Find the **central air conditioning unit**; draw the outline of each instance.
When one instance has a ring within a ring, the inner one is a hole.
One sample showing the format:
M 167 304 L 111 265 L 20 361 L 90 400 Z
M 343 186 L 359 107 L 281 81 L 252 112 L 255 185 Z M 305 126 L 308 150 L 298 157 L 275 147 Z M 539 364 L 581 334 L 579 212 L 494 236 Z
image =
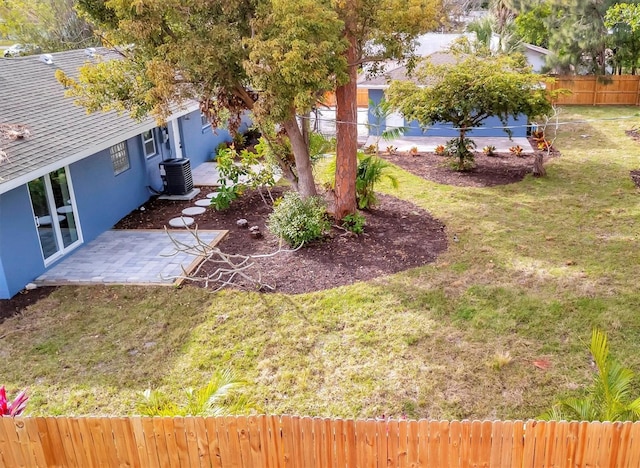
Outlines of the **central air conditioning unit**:
M 159 164 L 160 173 L 163 183 L 164 189 L 164 193 L 168 195 L 184 195 L 190 192 L 193 188 L 193 180 L 190 165 L 190 161 L 186 158 L 180 159 L 169 159 L 164 161 Z

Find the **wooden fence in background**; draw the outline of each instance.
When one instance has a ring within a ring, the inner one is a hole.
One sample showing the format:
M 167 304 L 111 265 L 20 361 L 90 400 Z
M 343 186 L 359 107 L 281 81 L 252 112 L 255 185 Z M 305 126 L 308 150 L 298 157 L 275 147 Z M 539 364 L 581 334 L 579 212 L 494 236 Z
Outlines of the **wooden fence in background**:
M 556 102 L 561 105 L 640 105 L 640 76 L 634 75 L 614 75 L 602 80 L 595 76 L 563 76 L 557 77 L 557 81 L 548 88 L 551 90 L 562 88 L 570 90 L 572 94 L 560 95 Z
M 311 468 L 340 467 L 627 467 L 640 467 L 640 423 L 627 423 L 512 421 L 350 420 L 279 416 L 208 418 L 193 417 L 180 418 L 65 418 L 61 417 L 33 418 L 0 418 L 0 465 L 6 467 L 107 467 L 116 466 L 139 467 L 291 467 Z

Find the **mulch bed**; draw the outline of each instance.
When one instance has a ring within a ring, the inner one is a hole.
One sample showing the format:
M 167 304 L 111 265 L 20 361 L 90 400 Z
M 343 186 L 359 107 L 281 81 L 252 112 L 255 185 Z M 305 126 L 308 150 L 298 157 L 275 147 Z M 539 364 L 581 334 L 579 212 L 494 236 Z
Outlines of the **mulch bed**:
M 435 153 L 419 153 L 415 156 L 402 153 L 394 155 L 382 154 L 384 159 L 422 178 L 446 185 L 480 187 L 503 185 L 521 181 L 526 175 L 532 171 L 534 156 L 530 155 L 518 157 L 506 154 L 498 153 L 494 156 L 487 156 L 483 154 L 475 154 L 475 168 L 468 171 L 458 172 L 451 169 L 450 165 L 451 161 L 450 157 L 436 155 Z
M 260 274 L 264 283 L 275 286 L 277 292 L 295 294 L 326 289 L 368 280 L 430 263 L 447 248 L 445 226 L 426 211 L 406 201 L 385 195 L 379 195 L 379 205 L 371 211 L 363 212 L 367 221 L 364 234 L 357 236 L 335 227 L 323 241 L 311 244 L 293 252 L 283 252 L 271 257 L 257 259 L 252 275 Z M 430 153 L 415 156 L 401 154 L 392 156 L 383 154 L 383 158 L 421 177 L 443 184 L 482 187 L 513 183 L 521 180 L 532 168 L 533 156 L 518 157 L 508 154 L 498 154 L 493 157 L 477 154 L 475 170 L 463 173 L 454 172 L 449 167 L 447 158 Z M 263 255 L 277 251 L 280 243 L 267 229 L 266 224 L 272 208 L 266 205 L 257 192 L 247 192 L 227 210 L 219 212 L 211 209 L 196 217 L 199 229 L 229 230 L 228 236 L 218 245 L 223 252 L 247 255 Z M 203 187 L 200 195 L 192 201 L 167 201 L 154 198 L 116 224 L 116 229 L 163 229 L 167 222 L 214 188 Z M 0 319 L 21 312 L 25 307 L 51 292 L 55 288 L 40 288 L 34 291 L 20 293 L 10 300 L 0 300 Z M 254 240 L 247 229 L 238 228 L 236 222 L 240 219 L 246 219 L 250 226 L 258 226 L 264 236 Z M 278 187 L 273 190 L 273 198 L 280 196 L 286 188 Z M 255 284 L 241 283 L 242 287 L 255 288 Z
M 299 250 L 283 252 L 271 257 L 257 259 L 253 275 L 260 274 L 264 283 L 275 286 L 277 292 L 294 294 L 320 290 L 366 280 L 432 262 L 447 246 L 444 226 L 425 211 L 408 202 L 390 196 L 380 195 L 378 208 L 364 213 L 367 222 L 364 234 L 357 236 L 335 227 L 324 240 L 310 244 Z M 196 217 L 198 229 L 219 229 L 229 230 L 229 234 L 218 246 L 222 252 L 246 255 L 266 255 L 277 251 L 280 245 L 279 240 L 269 232 L 266 226 L 272 207 L 265 204 L 257 191 L 252 191 L 245 194 L 225 211 L 209 209 L 203 214 Z M 135 210 L 115 226 L 119 229 L 162 229 L 170 218 L 179 216 L 182 209 L 193 206 L 193 202 L 164 201 L 156 199 L 144 205 L 145 210 Z M 249 226 L 258 226 L 263 237 L 255 240 L 247 229 L 236 226 L 239 219 L 246 219 Z M 280 197 L 286 188 L 277 187 L 272 190 L 273 199 Z M 209 187 L 202 190 L 200 198 L 213 189 Z M 246 283 L 240 283 L 246 287 L 253 287 Z

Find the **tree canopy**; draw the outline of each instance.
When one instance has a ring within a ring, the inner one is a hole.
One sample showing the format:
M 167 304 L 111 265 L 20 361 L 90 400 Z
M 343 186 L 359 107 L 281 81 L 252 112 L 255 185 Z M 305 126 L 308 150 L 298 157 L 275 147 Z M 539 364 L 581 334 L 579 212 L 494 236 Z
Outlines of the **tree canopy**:
M 99 40 L 94 34 L 93 26 L 75 10 L 75 0 L 51 0 L 47 1 L 27 0 L 1 0 L 0 5 L 0 33 L 26 44 L 34 44 L 38 46 L 44 51 L 50 52 L 82 48 L 99 44 Z
M 182 0 L 152 0 L 141 2 L 130 0 L 80 0 L 80 6 L 98 23 L 107 42 L 113 44 L 136 44 L 122 52 L 125 60 L 113 60 L 83 67 L 77 82 L 61 75 L 61 80 L 70 87 L 69 93 L 90 110 L 127 109 L 135 118 L 150 113 L 161 119 L 169 116 L 174 106 L 190 99 L 200 102 L 201 108 L 216 126 L 230 118 L 230 128 L 236 128 L 244 111 L 253 111 L 254 122 L 264 129 L 264 135 L 276 135 L 269 128 L 278 123 L 291 141 L 292 156 L 280 154 L 279 163 L 290 182 L 304 196 L 314 195 L 316 191 L 308 152 L 295 114 L 310 110 L 318 94 L 331 90 L 344 81 L 346 64 L 343 53 L 347 46 L 342 34 L 344 24 L 328 1 L 304 0 L 293 2 L 274 0 L 268 2 L 213 0 L 198 1 Z
M 389 59 L 403 60 L 412 55 L 418 35 L 436 26 L 441 0 L 301 0 L 294 2 L 282 0 L 144 0 L 79 0 L 79 6 L 95 20 L 108 44 L 136 44 L 123 53 L 125 60 L 85 67 L 77 81 L 60 76 L 78 101 L 91 110 L 116 108 L 129 110 L 138 117 L 147 112 L 166 118 L 174 104 L 195 98 L 215 125 L 231 117 L 231 126 L 238 123 L 242 111 L 252 111 L 257 124 L 263 128 L 279 124 L 285 132 L 262 131 L 270 136 L 286 134 L 293 152 L 291 157 L 282 156 L 279 162 L 286 176 L 303 197 L 316 194 L 308 151 L 296 116 L 309 111 L 318 97 L 327 91 L 335 91 L 337 98 L 337 135 L 336 196 L 339 215 L 355 210 L 355 189 L 357 136 L 356 93 L 357 69 L 367 62 L 375 63 Z
M 466 135 L 470 129 L 482 126 L 485 119 L 496 116 L 506 126 L 510 117 L 525 115 L 531 118 L 548 113 L 552 108 L 540 75 L 532 73 L 507 56 L 484 57 L 464 56 L 455 64 L 433 65 L 427 62 L 417 73 L 418 80 L 429 85 L 424 86 L 408 81 L 393 81 L 387 92 L 389 101 L 409 120 L 416 120 L 425 127 L 438 122 L 445 123 L 452 123 L 459 132 L 457 143 L 463 150 L 466 146 Z M 458 154 L 460 161 L 461 169 L 466 155 L 462 149 Z M 511 129 L 505 128 L 506 132 L 511 135 Z

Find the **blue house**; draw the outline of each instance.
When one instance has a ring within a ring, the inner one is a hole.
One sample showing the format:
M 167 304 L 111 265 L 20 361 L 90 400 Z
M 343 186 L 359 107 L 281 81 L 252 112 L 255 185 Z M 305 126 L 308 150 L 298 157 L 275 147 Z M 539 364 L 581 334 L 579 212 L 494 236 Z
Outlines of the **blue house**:
M 227 131 L 213 130 L 201 115 L 197 103 L 176 112 L 168 118 L 165 126 L 159 126 L 153 118 L 137 121 L 115 112 L 90 114 L 73 103 L 73 99 L 64 97 L 64 90 L 54 76 L 58 68 L 73 77 L 84 62 L 97 60 L 93 50 L 78 50 L 47 55 L 0 59 L 0 125 L 27 130 L 24 134 L 0 142 L 0 148 L 7 156 L 0 159 L 0 299 L 10 298 L 53 265 L 77 248 L 94 239 L 163 188 L 159 163 L 170 158 L 189 158 L 192 169 L 208 159 L 220 142 L 231 140 Z M 108 59 L 116 54 L 100 47 L 94 52 Z
M 369 134 L 379 136 L 388 128 L 405 128 L 404 136 L 413 137 L 423 136 L 428 137 L 456 137 L 459 133 L 451 123 L 439 122 L 423 130 L 417 121 L 408 121 L 399 113 L 394 113 L 388 116 L 385 121 L 380 122 L 376 120 L 370 103 L 368 115 Z M 364 75 L 358 79 L 358 88 L 368 90 L 369 101 L 375 106 L 380 103 L 390 82 L 394 80 L 410 80 L 406 67 L 398 64 L 389 64 L 384 74 L 371 78 Z M 502 123 L 498 117 L 493 117 L 485 120 L 482 128 L 474 129 L 468 132 L 468 137 L 503 137 L 507 136 Z M 527 119 L 524 115 L 519 118 L 509 118 L 507 126 L 512 127 L 512 137 L 526 137 L 527 129 Z M 455 63 L 456 57 L 449 53 L 437 52 L 428 56 L 431 62 L 435 65 Z

